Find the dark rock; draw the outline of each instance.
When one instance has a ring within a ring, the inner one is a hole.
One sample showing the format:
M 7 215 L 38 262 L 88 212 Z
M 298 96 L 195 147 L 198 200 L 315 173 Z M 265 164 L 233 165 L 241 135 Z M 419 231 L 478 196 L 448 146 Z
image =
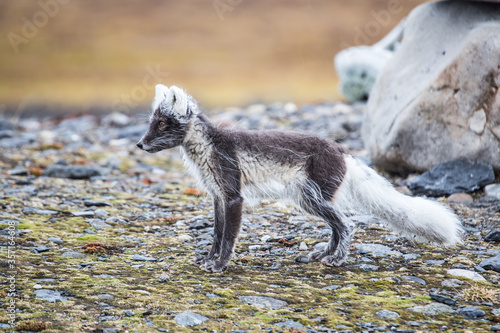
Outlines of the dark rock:
M 209 227 L 211 224 L 208 219 L 203 219 L 205 218 L 200 219 L 198 218 L 189 224 L 189 228 L 192 229 L 203 229 Z
M 134 254 L 133 259 L 133 260 L 137 261 L 141 261 L 154 262 L 159 261 L 156 258 L 144 256 L 145 255 Z
M 129 310 L 125 310 L 124 313 L 125 316 L 130 317 L 134 316 L 135 314 L 133 311 Z
M 206 321 L 208 320 L 208 318 L 202 315 L 196 313 L 188 312 L 184 312 L 176 315 L 174 319 L 175 320 L 177 324 L 184 326 L 193 326 L 201 324 Z
M 497 256 L 486 259 L 482 261 L 479 265 L 481 267 L 486 270 L 492 270 L 496 272 L 500 272 L 500 255 L 497 255 Z
M 500 325 L 494 325 L 496 326 L 492 326 L 491 329 L 492 332 L 500 332 Z
M 500 242 L 500 229 L 495 229 L 491 231 L 484 237 L 484 241 L 489 242 Z
M 38 246 L 40 247 L 35 247 L 34 250 L 39 253 L 46 252 L 50 250 L 50 248 L 46 246 Z
M 402 276 L 402 278 L 408 281 L 410 281 L 418 283 L 425 286 L 426 285 L 426 281 L 421 278 L 416 277 L 412 276 Z
M 142 316 L 148 316 L 154 313 L 152 312 L 154 311 L 149 310 L 145 310 L 147 311 L 142 312 Z
M 78 179 L 89 179 L 96 176 L 102 176 L 104 173 L 100 167 L 96 166 L 69 165 L 61 165 L 55 164 L 48 167 L 44 172 L 44 176 L 49 177 L 61 178 Z
M 474 319 L 479 318 L 485 316 L 485 312 L 475 307 L 470 306 L 461 309 L 457 312 L 465 317 L 467 318 L 465 319 Z
M 456 304 L 456 300 L 453 299 L 436 293 L 430 292 L 429 295 L 431 298 L 432 299 L 438 302 L 443 303 L 448 305 L 453 306 Z
M 478 162 L 469 162 L 462 160 L 456 160 L 438 165 L 430 170 L 418 176 L 408 184 L 409 189 L 416 195 L 424 195 L 437 197 L 449 195 L 454 193 L 467 192 L 471 192 L 477 190 L 494 181 L 495 177 L 493 169 L 489 164 Z
M 272 310 L 277 310 L 289 304 L 285 301 L 280 300 L 269 297 L 261 296 L 238 296 L 239 299 L 245 303 L 249 305 L 256 306 L 254 307 Z
M 86 200 L 85 199 L 84 204 L 85 206 L 89 207 L 94 206 L 98 207 L 109 206 L 113 206 L 110 203 L 102 201 Z

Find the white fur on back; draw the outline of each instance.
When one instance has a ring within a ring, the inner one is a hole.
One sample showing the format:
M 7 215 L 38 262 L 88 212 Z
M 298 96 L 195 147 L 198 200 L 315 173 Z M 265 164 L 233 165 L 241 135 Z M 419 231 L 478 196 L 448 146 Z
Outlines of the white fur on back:
M 337 209 L 342 210 L 353 209 L 370 213 L 384 221 L 392 228 L 410 238 L 446 245 L 452 245 L 460 240 L 461 225 L 459 219 L 446 207 L 439 203 L 422 198 L 405 196 L 396 190 L 389 182 L 363 163 L 349 155 L 345 155 L 347 170 L 343 181 L 334 198 L 334 204 Z

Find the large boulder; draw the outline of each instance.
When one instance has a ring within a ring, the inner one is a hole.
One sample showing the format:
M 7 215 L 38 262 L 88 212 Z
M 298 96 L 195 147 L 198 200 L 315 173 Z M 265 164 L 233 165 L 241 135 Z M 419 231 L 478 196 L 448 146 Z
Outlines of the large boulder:
M 457 159 L 464 159 L 487 162 L 500 171 L 500 95 L 498 91 L 500 83 L 500 4 L 460 1 L 444 1 L 424 4 L 412 11 L 407 20 L 402 42 L 379 76 L 371 92 L 362 128 L 362 136 L 374 164 L 391 171 L 403 173 L 414 171 L 425 171 L 441 163 Z

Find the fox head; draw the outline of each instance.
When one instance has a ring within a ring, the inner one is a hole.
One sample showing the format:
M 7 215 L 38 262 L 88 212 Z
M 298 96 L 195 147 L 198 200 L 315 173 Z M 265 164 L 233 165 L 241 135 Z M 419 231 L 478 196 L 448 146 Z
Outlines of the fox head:
M 154 153 L 181 145 L 186 134 L 189 122 L 194 113 L 194 103 L 191 97 L 181 89 L 175 86 L 168 87 L 159 83 L 156 87 L 156 94 L 152 104 L 152 110 L 149 127 L 147 131 L 137 144 L 138 147 L 150 153 Z

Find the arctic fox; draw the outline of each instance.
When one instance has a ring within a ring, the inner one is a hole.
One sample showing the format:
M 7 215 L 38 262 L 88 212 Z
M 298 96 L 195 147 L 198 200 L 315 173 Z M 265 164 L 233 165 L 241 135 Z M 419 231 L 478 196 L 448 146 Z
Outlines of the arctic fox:
M 226 268 L 230 260 L 241 223 L 243 199 L 290 199 L 307 213 L 321 217 L 333 230 L 328 244 L 323 250 L 310 253 L 310 259 L 331 266 L 339 266 L 346 260 L 353 231 L 353 224 L 345 214 L 347 210 L 353 209 L 371 214 L 385 222 L 391 228 L 412 239 L 428 241 L 442 245 L 451 245 L 459 241 L 461 225 L 456 215 L 439 203 L 420 198 L 406 196 L 396 191 L 390 183 L 362 162 L 353 157 L 335 142 L 310 134 L 272 130 L 264 131 L 237 130 L 217 127 L 200 111 L 194 99 L 176 86 L 169 87 L 159 84 L 156 88 L 156 95 L 153 102 L 149 128 L 137 144 L 139 148 L 151 153 L 179 146 L 188 169 L 213 199 L 215 217 L 212 249 L 208 255 L 195 257 L 192 262 L 207 272 L 219 272 Z

